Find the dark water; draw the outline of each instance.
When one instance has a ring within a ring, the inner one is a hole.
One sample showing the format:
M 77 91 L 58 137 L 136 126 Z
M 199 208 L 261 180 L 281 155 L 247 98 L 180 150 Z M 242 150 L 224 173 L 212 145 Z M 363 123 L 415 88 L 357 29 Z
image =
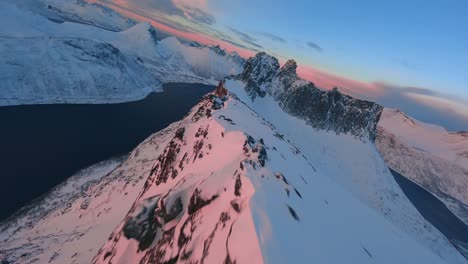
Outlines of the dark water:
M 143 100 L 129 103 L 100 105 L 73 104 L 14 106 L 0 107 L 0 220 L 4 219 L 35 198 L 43 194 L 72 175 L 79 170 L 103 160 L 128 153 L 148 136 L 166 127 L 171 123 L 180 119 L 208 92 L 212 91 L 215 87 L 198 84 L 188 84 L 175 83 L 164 85 L 164 92 L 151 94 Z
M 456 240 L 464 243 L 468 243 L 468 226 L 466 225 L 456 216 L 437 198 L 423 188 L 396 172 L 390 169 L 393 175 L 405 194 L 425 219 L 427 220 L 438 229 L 450 240 Z

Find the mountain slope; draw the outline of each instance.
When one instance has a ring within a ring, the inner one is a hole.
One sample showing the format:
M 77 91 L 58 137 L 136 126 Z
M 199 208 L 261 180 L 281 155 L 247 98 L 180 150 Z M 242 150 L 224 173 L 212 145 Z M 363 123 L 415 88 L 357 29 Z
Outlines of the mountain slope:
M 93 3 L 82 0 L 60 1 L 62 0 L 16 0 L 15 3 L 20 7 L 24 9 L 40 15 L 45 16 L 57 22 L 65 22 L 65 21 L 85 24 L 113 31 L 119 31 L 127 29 L 135 25 L 136 22 L 121 15 L 110 8 L 107 7 L 98 3 Z
M 234 95 L 222 96 L 209 95 L 182 121 L 154 165 L 142 191 L 124 220 L 112 234 L 109 240 L 94 259 L 93 263 L 267 263 L 301 262 L 305 259 L 322 263 L 397 263 L 401 262 L 420 263 L 443 263 L 442 258 L 451 263 L 465 263 L 465 261 L 445 239 L 419 215 L 402 194 L 395 190 L 397 197 L 384 197 L 382 202 L 386 215 L 361 202 L 353 193 L 337 184 L 321 167 L 278 131 L 275 127 Z M 395 218 L 410 214 L 404 224 L 424 234 L 415 240 L 414 234 L 389 221 L 389 214 Z M 420 244 L 422 237 L 436 240 L 429 243 L 437 243 L 439 256 Z M 346 135 L 346 141 L 352 140 L 357 144 L 366 144 Z M 392 211 L 385 207 L 392 205 Z M 331 134 L 333 138 L 342 136 Z
M 468 135 L 464 133 L 449 132 L 441 127 L 420 122 L 409 117 L 397 110 L 385 109 L 379 124 L 379 133 L 376 144 L 385 161 L 393 169 L 429 191 L 446 204 L 449 209 L 468 225 L 468 178 Z
M 124 55 L 116 48 L 108 43 L 79 38 L 29 37 L 31 38 L 0 38 L 0 53 L 4 55 L 0 60 L 2 64 L 0 76 L 2 83 L 0 87 L 0 99 L 2 104 L 41 103 L 59 103 L 72 101 L 76 103 L 85 102 L 116 102 L 136 100 L 144 97 L 159 86 L 160 82 L 152 75 L 146 71 L 144 66 L 137 61 Z
M 122 161 L 111 161 L 96 165 L 79 173 L 63 184 L 55 188 L 46 196 L 4 222 L 0 223 L 0 262 L 14 263 L 90 263 L 100 247 L 104 244 L 114 228 L 118 225 L 130 208 L 133 202 L 141 191 L 146 180 L 157 157 L 175 131 L 176 123 L 146 139 Z
M 225 96 L 222 89 L 206 97 L 183 120 L 152 136 L 138 147 L 121 165 L 105 176 L 86 186 L 66 204 L 45 212 L 37 222 L 26 214 L 3 224 L 0 256 L 9 262 L 34 263 L 88 263 L 95 253 L 93 263 L 189 263 L 196 261 L 207 263 L 273 263 L 300 262 L 305 259 L 323 263 L 353 262 L 358 263 L 467 263 L 441 234 L 422 218 L 397 187 L 370 141 L 364 141 L 351 135 L 317 130 L 304 122 L 283 112 L 275 101 L 267 97 L 252 101 L 239 81 L 228 81 L 225 85 L 237 93 Z M 268 106 L 269 120 L 265 119 L 264 106 Z M 344 159 L 351 149 L 354 155 Z
M 11 26 L 0 28 L 0 72 L 3 82 L 0 83 L 0 105 L 43 103 L 112 103 L 136 100 L 145 97 L 148 93 L 161 90 L 161 84 L 167 82 L 191 82 L 214 83 L 213 78 L 220 79 L 227 75 L 236 74 L 242 70 L 241 60 L 231 53 L 221 52 L 205 46 L 195 47 L 183 44 L 173 37 L 158 41 L 155 29 L 149 23 L 140 23 L 124 31 L 116 32 L 80 23 L 63 22 L 55 23 L 47 18 L 24 10 L 9 2 L 0 2 L 0 23 L 6 24 L 15 21 Z M 72 46 L 64 44 L 64 42 L 77 42 Z M 33 4 L 26 1 L 17 4 Z M 62 2 L 64 6 L 74 4 Z M 87 8 L 97 8 L 88 5 Z

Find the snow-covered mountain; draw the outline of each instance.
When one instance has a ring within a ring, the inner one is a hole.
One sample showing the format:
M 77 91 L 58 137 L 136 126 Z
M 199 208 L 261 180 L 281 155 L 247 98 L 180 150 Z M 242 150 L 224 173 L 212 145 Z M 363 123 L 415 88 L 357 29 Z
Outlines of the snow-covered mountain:
M 192 82 L 211 83 L 228 75 L 236 74 L 242 71 L 242 61 L 237 58 L 236 54 L 218 51 L 206 46 L 196 47 L 182 44 L 178 39 L 171 37 L 158 41 L 155 29 L 147 23 L 141 23 L 120 32 L 116 32 L 87 24 L 69 22 L 57 23 L 43 16 L 48 14 L 26 10 L 4 0 L 0 5 L 0 23 L 10 25 L 0 28 L 0 79 L 0 105 L 43 103 L 111 103 L 129 101 L 140 99 L 153 91 L 160 91 L 163 82 Z M 23 7 L 37 7 L 33 10 L 43 10 L 39 4 L 33 5 L 31 1 L 19 1 L 18 6 Z M 75 8 L 76 2 L 51 1 L 71 8 Z M 87 10 L 93 8 L 101 10 L 99 5 L 83 4 Z M 82 11 L 88 15 L 93 12 Z
M 213 93 L 206 96 L 184 119 L 153 135 L 132 152 L 126 160 L 105 176 L 95 176 L 90 184 L 82 184 L 68 204 L 46 209 L 40 218 L 29 217 L 27 211 L 1 225 L 0 256 L 9 262 L 30 263 L 237 263 L 301 263 L 306 262 L 329 263 L 468 263 L 446 238 L 420 215 L 399 188 L 374 145 L 373 140 L 382 108 L 378 105 L 342 95 L 337 91 L 323 92 L 297 77 L 293 60 L 280 69 L 276 59 L 263 53 L 248 60 L 242 74 L 229 79 Z M 340 119 L 340 115 L 356 118 L 355 123 Z M 301 103 L 308 100 L 319 105 L 313 106 Z M 54 190 L 49 197 L 61 197 Z
M 379 130 L 376 142 L 379 151 L 389 167 L 426 189 L 437 197 L 456 215 L 468 225 L 468 132 L 449 132 L 441 127 L 424 123 L 407 116 L 399 110 L 384 109 L 379 125 Z
M 133 26 L 137 23 L 131 19 L 125 17 L 110 8 L 95 2 L 91 3 L 83 0 L 70 0 L 66 1 L 60 0 L 15 0 L 16 5 L 24 9 L 46 17 L 57 22 L 63 22 L 65 21 L 85 24 L 113 31 L 121 31 L 129 28 Z
M 280 68 L 279 63 L 277 59 L 264 53 L 258 53 L 257 55 L 246 62 L 244 70 L 240 75 L 234 78 L 245 83 L 245 89 L 251 98 L 270 96 L 275 99 L 284 111 L 290 114 L 306 121 L 307 124 L 317 129 L 336 132 L 334 133 L 348 133 L 360 139 L 368 139 L 373 140 L 377 134 L 376 125 L 382 111 L 382 107 L 375 103 L 361 100 L 357 100 L 341 93 L 336 89 L 327 92 L 319 89 L 312 83 L 299 78 L 296 72 L 297 65 L 295 61 L 289 60 Z

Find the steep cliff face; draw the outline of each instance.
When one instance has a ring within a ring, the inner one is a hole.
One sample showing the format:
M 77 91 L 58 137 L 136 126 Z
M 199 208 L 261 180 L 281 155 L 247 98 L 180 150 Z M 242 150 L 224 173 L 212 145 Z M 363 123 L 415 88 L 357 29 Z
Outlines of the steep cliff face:
M 303 119 L 311 126 L 317 129 L 342 133 L 350 134 L 363 140 L 366 139 L 374 140 L 377 133 L 377 125 L 383 108 L 378 104 L 371 102 L 357 99 L 343 94 L 336 89 L 329 91 L 323 91 L 317 88 L 313 83 L 305 81 L 299 77 L 296 72 L 297 65 L 295 61 L 289 60 L 280 68 L 277 59 L 264 53 L 259 53 L 246 62 L 243 73 L 237 76 L 236 79 L 241 80 L 245 83 L 245 89 L 252 99 L 269 95 L 276 99 L 283 110 L 294 116 Z
M 246 86 L 245 88 L 248 93 L 253 99 L 258 96 L 263 97 L 266 95 L 266 90 L 270 85 L 275 75 L 279 68 L 279 63 L 277 59 L 262 52 L 246 61 L 243 72 L 239 75 L 237 77 L 245 82 Z

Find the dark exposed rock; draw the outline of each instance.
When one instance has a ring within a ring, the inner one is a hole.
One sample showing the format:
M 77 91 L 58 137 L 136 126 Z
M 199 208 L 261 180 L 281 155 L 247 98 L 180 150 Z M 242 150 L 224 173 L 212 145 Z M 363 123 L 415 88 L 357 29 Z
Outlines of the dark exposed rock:
M 214 195 L 209 199 L 205 199 L 201 197 L 201 191 L 197 189 L 196 188 L 190 199 L 190 201 L 188 207 L 188 212 L 190 215 L 194 213 L 205 206 L 209 204 L 218 197 L 218 195 Z
M 162 154 L 158 158 L 159 163 L 156 166 L 155 172 L 157 172 L 156 181 L 156 185 L 166 182 L 169 176 L 173 178 L 178 175 L 174 165 L 177 155 L 180 151 L 180 146 L 172 140 Z
M 186 128 L 182 127 L 178 129 L 175 134 L 175 138 L 180 139 L 178 140 L 182 140 L 184 136 L 185 130 L 185 129 Z
M 236 196 L 240 196 L 241 194 L 240 189 L 241 191 L 242 186 L 242 182 L 240 178 L 240 175 L 237 175 L 235 183 L 235 188 L 234 193 Z
M 129 239 L 134 239 L 139 242 L 138 246 L 140 250 L 144 250 L 148 248 L 152 243 L 156 237 L 158 226 L 159 228 L 162 226 L 155 217 L 155 213 L 154 212 L 157 207 L 157 203 L 158 199 L 151 198 L 146 201 L 149 204 L 141 207 L 140 212 L 134 216 L 130 217 L 126 222 L 123 228 L 123 234 Z
M 178 197 L 173 203 L 169 210 L 166 209 L 165 206 L 162 208 L 159 214 L 164 220 L 165 223 L 169 222 L 176 218 L 182 211 L 183 210 L 183 206 L 182 201 L 180 197 Z
M 225 212 L 222 212 L 220 216 L 220 221 L 223 225 L 223 229 L 226 225 L 226 222 L 230 220 L 230 216 L 229 213 Z
M 253 98 L 257 96 L 262 97 L 266 95 L 266 91 L 262 88 L 265 84 L 269 84 L 274 76 L 279 67 L 279 63 L 277 59 L 262 52 L 246 61 L 244 66 L 244 70 L 238 78 L 242 80 L 246 83 L 246 90 L 249 95 Z
M 288 209 L 291 215 L 295 220 L 300 221 L 300 220 L 297 214 L 293 208 L 292 207 L 288 205 Z
M 228 95 L 228 91 L 227 90 L 224 86 L 224 81 L 220 81 L 218 85 L 215 90 L 214 94 L 220 98 L 223 98 L 227 96 Z
M 239 213 L 240 211 L 240 205 L 235 201 L 231 201 L 231 205 L 236 212 Z
M 194 162 L 200 153 L 201 149 L 202 150 L 204 143 L 204 141 L 202 140 L 197 141 L 194 145 L 193 149 L 194 157 L 193 162 Z
M 373 141 L 377 133 L 377 125 L 383 108 L 379 105 L 372 102 L 355 99 L 350 96 L 343 94 L 336 89 L 326 92 L 318 89 L 310 83 L 309 84 L 285 91 L 279 98 L 280 104 L 285 111 L 306 121 L 308 125 L 321 130 L 333 131 L 338 134 L 343 133 L 352 135 L 362 139 L 366 136 Z
M 176 256 L 167 260 L 165 259 L 166 255 L 166 250 L 172 243 L 174 239 L 175 227 L 163 232 L 162 236 L 157 242 L 151 249 L 147 251 L 144 257 L 140 262 L 140 264 L 172 264 L 177 263 L 179 256 L 180 255 L 176 255 Z
M 103 258 L 105 260 L 113 254 L 111 253 L 113 252 L 109 251 L 107 252 L 106 252 Z M 6 263 L 1 262 L 3 263 L 1 264 L 8 264 L 8 262 Z
M 158 39 L 157 41 L 158 38 L 157 33 L 154 27 L 151 26 L 148 30 L 150 34 L 152 40 L 155 45 L 159 44 L 158 43 Z
M 255 143 L 255 141 L 253 137 L 249 135 L 247 137 L 247 142 L 250 146 L 251 147 L 253 148 Z
M 305 120 L 308 125 L 320 130 L 333 131 L 338 134 L 343 133 L 352 135 L 362 140 L 367 139 L 374 140 L 377 133 L 377 125 L 383 108 L 378 104 L 371 102 L 357 99 L 343 94 L 336 89 L 329 91 L 323 91 L 317 88 L 313 83 L 302 80 L 297 75 L 296 71 L 297 65 L 295 61 L 290 60 L 280 69 L 277 59 L 262 52 L 251 58 L 246 62 L 243 73 L 235 77 L 245 83 L 245 90 L 253 100 L 258 96 L 262 97 L 269 94 L 278 101 L 283 110 L 294 116 Z
M 259 154 L 258 156 L 258 160 L 261 166 L 264 167 L 267 159 L 267 154 L 266 150 L 264 146 L 259 146 L 258 150 Z

